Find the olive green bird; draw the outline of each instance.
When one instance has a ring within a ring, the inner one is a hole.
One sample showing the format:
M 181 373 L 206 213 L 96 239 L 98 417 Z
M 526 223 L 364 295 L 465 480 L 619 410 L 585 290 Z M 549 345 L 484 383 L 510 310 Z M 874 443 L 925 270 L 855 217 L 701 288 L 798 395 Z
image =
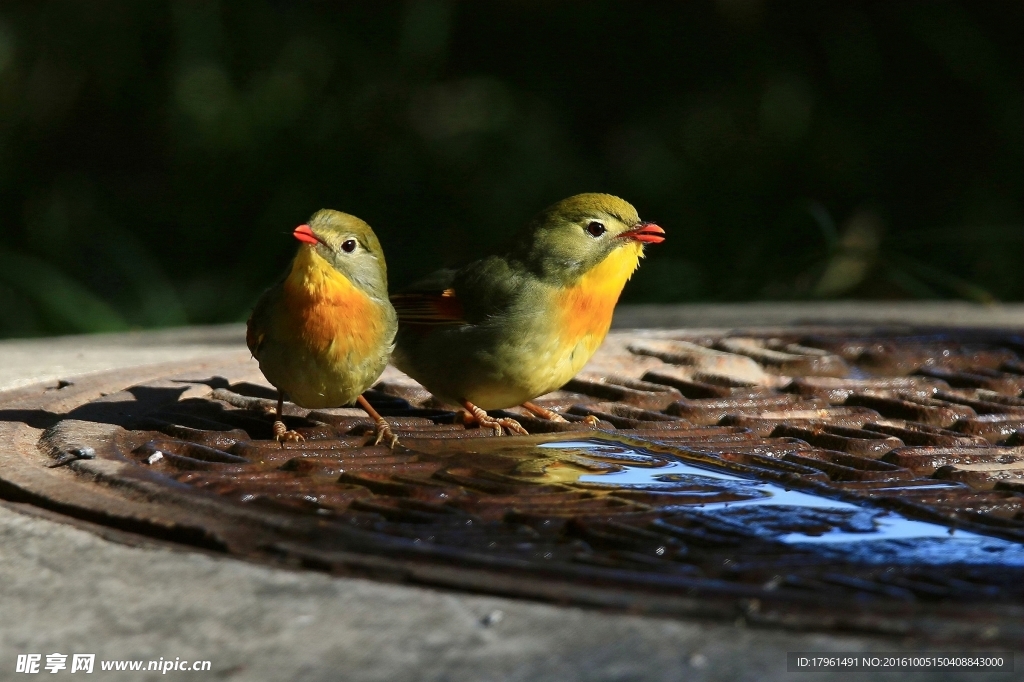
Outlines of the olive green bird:
M 399 330 L 392 362 L 441 399 L 462 405 L 476 422 L 501 434 L 503 428 L 515 433 L 527 433 L 516 420 L 491 418 L 485 411 L 520 406 L 543 418 L 564 421 L 558 414 L 531 403 L 531 399 L 562 387 L 585 365 L 606 337 L 621 290 L 638 265 L 645 244 L 663 242 L 664 230 L 655 224 L 641 221 L 634 207 L 618 197 L 591 193 L 569 197 L 544 210 L 518 232 L 504 251 L 473 262 L 457 270 L 440 270 L 392 298 L 399 317 Z
M 386 266 L 382 248 L 371 227 L 355 216 L 324 208 L 313 215 L 308 223 L 296 227 L 292 235 L 302 243 L 284 279 L 263 294 L 247 322 L 247 344 L 267 380 L 280 391 L 274 433 L 277 440 L 302 440 L 299 434 L 286 430 L 281 417 L 285 395 L 299 406 L 311 409 L 337 407 L 356 402 L 377 422 L 377 443 L 384 439 L 392 447 L 398 442 L 387 423 L 361 395 L 380 376 L 388 363 L 397 329 L 397 316 L 388 299 Z

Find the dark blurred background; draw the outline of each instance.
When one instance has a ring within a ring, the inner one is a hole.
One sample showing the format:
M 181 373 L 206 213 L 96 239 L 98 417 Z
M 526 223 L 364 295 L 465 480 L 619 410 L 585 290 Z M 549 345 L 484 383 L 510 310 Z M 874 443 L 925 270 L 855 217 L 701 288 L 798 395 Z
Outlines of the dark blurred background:
M 289 231 L 319 207 L 356 213 L 373 225 L 385 246 L 393 288 L 501 242 L 539 208 L 582 190 L 618 193 L 668 230 L 669 241 L 653 249 L 623 296 L 629 302 L 663 302 L 817 298 L 1022 300 L 1024 288 L 1024 2 L 981 2 L 533 1 L 285 2 L 33 2 L 0 2 L 0 336 L 23 336 L 243 320 L 259 293 L 279 275 L 296 247 Z

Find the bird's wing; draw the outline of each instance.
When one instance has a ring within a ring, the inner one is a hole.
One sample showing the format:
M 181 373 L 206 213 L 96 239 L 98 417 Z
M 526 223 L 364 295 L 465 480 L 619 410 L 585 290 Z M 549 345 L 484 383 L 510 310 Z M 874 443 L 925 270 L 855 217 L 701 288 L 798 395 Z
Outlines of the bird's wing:
M 423 325 L 465 324 L 463 317 L 463 305 L 453 289 L 449 288 L 438 292 L 418 292 L 400 293 L 392 295 L 390 299 L 397 313 L 400 323 Z
M 260 350 L 263 345 L 270 320 L 270 311 L 279 297 L 281 286 L 279 284 L 265 292 L 257 302 L 247 322 L 246 337 L 247 346 L 254 357 L 258 357 Z
M 398 314 L 400 323 L 419 325 L 479 324 L 492 317 L 504 314 L 520 293 L 525 278 L 504 258 L 492 256 L 473 262 L 458 270 L 440 270 L 402 292 L 392 295 L 391 300 Z
M 400 323 L 420 325 L 440 325 L 465 324 L 462 302 L 451 285 L 456 275 L 455 270 L 441 270 L 414 284 L 404 291 L 390 295 L 390 300 L 398 315 Z

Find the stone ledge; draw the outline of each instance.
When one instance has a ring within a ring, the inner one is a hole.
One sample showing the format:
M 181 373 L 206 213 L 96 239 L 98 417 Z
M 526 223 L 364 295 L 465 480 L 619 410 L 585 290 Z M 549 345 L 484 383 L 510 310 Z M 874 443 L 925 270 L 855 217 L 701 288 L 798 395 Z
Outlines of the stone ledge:
M 1024 303 L 986 305 L 964 302 L 931 301 L 927 302 L 888 302 L 836 301 L 832 302 L 765 302 L 712 304 L 636 305 L 618 306 L 612 328 L 735 327 L 822 324 L 877 324 L 998 328 L 1024 328 Z
M 767 302 L 712 304 L 622 305 L 617 308 L 613 324 L 614 329 L 661 328 L 712 328 L 812 324 L 880 324 L 1024 329 L 1024 303 L 984 305 L 961 302 L 879 302 L 839 301 L 835 302 Z M 244 348 L 244 324 L 229 324 L 134 332 L 0 341 L 0 391 L 36 382 L 54 380 L 78 374 L 160 362 L 193 359 L 218 351 Z

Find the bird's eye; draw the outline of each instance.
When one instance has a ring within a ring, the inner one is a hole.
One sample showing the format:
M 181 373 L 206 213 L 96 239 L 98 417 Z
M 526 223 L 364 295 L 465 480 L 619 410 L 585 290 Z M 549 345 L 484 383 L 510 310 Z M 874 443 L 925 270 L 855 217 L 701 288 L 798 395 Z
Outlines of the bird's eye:
M 586 228 L 587 232 L 592 236 L 596 238 L 602 236 L 606 231 L 606 227 L 601 222 L 593 221 L 588 224 Z
M 344 241 L 341 247 L 344 252 L 349 253 L 353 252 L 355 250 L 357 243 L 355 239 L 349 239 Z

